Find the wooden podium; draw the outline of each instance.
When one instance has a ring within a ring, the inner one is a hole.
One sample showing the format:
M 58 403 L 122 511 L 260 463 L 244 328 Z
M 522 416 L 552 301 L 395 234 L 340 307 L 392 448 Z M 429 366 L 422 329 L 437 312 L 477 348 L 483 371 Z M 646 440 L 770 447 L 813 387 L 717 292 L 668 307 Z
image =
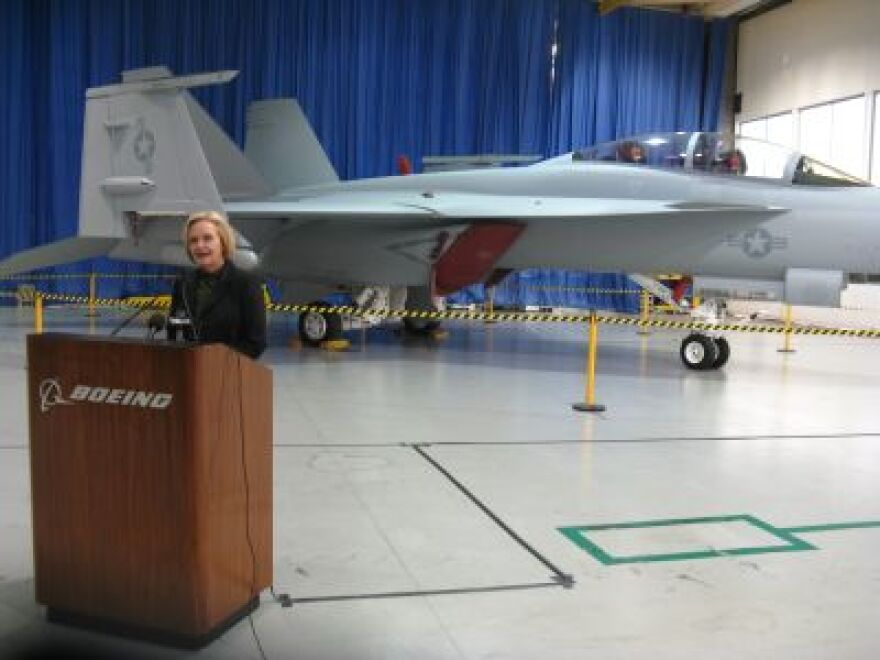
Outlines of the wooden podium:
M 31 475 L 36 601 L 47 606 L 50 619 L 187 647 L 201 647 L 259 605 L 259 593 L 272 583 L 272 380 L 269 369 L 222 345 L 205 346 L 44 333 L 27 338 Z

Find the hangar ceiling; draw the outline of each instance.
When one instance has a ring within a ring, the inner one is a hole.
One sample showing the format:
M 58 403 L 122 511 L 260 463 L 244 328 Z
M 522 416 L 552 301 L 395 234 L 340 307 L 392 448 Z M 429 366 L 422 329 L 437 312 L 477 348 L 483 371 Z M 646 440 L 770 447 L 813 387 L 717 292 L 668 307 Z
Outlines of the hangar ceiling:
M 765 0 L 596 0 L 600 6 L 600 11 L 603 15 L 611 12 L 620 7 L 637 7 L 675 11 L 692 14 L 702 14 L 708 18 L 727 17 L 750 11 L 765 3 Z

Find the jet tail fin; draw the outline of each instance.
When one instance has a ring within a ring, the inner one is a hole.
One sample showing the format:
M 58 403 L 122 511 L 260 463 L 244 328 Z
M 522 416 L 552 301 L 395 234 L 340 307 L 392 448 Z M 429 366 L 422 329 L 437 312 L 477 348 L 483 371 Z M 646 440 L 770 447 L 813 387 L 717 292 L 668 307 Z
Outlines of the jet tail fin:
M 184 99 L 210 170 L 219 193 L 224 201 L 234 201 L 251 198 L 269 197 L 274 191 L 255 166 L 241 151 L 228 135 L 214 121 L 189 92 L 185 92 Z
M 302 110 L 296 100 L 288 98 L 258 101 L 251 104 L 248 109 L 245 154 L 257 167 L 268 181 L 278 190 L 284 190 L 337 182 L 338 176 Z
M 130 238 L 133 230 L 129 220 L 132 215 L 165 215 L 180 216 L 199 209 L 222 210 L 222 198 L 213 176 L 187 101 L 186 88 L 230 81 L 237 73 L 233 71 L 175 77 L 163 66 L 124 72 L 122 83 L 87 90 L 79 213 L 79 236 Z
M 105 255 L 116 258 L 175 264 L 186 263 L 179 234 L 183 216 L 198 210 L 224 210 L 224 200 L 266 196 L 272 189 L 239 149 L 189 94 L 188 88 L 228 82 L 238 73 L 229 71 L 175 77 L 165 66 L 123 72 L 122 83 L 89 89 L 86 93 L 78 236 L 29 250 L 0 262 L 0 271 L 17 272 Z M 236 260 L 250 266 L 255 261 L 252 254 L 240 257 L 237 251 Z M 246 241 L 241 241 L 246 251 L 250 249 Z

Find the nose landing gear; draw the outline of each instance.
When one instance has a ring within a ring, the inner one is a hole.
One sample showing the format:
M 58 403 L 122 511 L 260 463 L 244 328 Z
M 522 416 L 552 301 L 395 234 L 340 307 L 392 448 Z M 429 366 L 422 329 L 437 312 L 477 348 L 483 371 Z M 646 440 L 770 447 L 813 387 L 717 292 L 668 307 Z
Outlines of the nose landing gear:
M 700 333 L 691 333 L 681 342 L 680 354 L 682 361 L 687 368 L 695 370 L 711 370 L 718 369 L 724 366 L 730 357 L 730 345 L 724 337 L 715 337 Z

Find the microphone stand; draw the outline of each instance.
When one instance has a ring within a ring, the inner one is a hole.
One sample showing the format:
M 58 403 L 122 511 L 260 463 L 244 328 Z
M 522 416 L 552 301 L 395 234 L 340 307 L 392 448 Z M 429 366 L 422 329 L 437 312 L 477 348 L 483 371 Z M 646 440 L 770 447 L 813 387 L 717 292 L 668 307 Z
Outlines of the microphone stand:
M 136 318 L 147 310 L 151 308 L 157 297 L 158 296 L 153 296 L 149 303 L 147 303 L 140 307 L 133 313 L 127 317 L 118 325 L 113 329 L 109 336 L 115 336 L 124 328 L 132 322 Z
M 145 305 L 123 320 L 123 322 L 116 326 L 110 334 L 109 336 L 115 336 L 120 331 L 133 321 L 136 317 L 143 313 L 147 308 Z
M 157 334 L 165 328 L 166 324 L 166 317 L 162 314 L 158 312 L 155 312 L 150 318 L 148 322 L 148 329 L 147 338 L 150 340 L 155 340 Z

